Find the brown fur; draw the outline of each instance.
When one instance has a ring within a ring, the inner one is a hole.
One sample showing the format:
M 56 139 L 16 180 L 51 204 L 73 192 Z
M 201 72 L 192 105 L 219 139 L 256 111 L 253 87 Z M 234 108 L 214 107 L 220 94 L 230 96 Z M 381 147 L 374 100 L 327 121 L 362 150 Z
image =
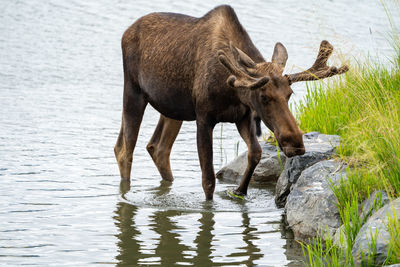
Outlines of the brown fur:
M 121 129 L 115 148 L 115 152 L 122 178 L 130 179 L 132 156 L 145 106 L 149 103 L 162 114 L 154 134 L 147 147 L 163 178 L 167 180 L 173 180 L 169 162 L 170 152 L 183 120 L 196 120 L 198 153 L 202 172 L 202 184 L 207 199 L 212 199 L 215 183 L 212 149 L 212 131 L 217 122 L 231 122 L 236 123 L 238 130 L 248 147 L 249 151 L 248 166 L 236 193 L 246 194 L 249 181 L 261 155 L 261 149 L 256 137 L 254 117 L 258 117 L 273 131 L 284 151 L 289 156 L 304 154 L 302 135 L 288 107 L 288 101 L 292 92 L 287 76 L 281 76 L 287 57 L 286 49 L 280 44 L 276 46 L 272 62 L 266 62 L 252 42 L 230 6 L 219 6 L 200 18 L 170 13 L 153 13 L 141 18 L 126 30 L 122 38 L 124 77 L 123 113 Z

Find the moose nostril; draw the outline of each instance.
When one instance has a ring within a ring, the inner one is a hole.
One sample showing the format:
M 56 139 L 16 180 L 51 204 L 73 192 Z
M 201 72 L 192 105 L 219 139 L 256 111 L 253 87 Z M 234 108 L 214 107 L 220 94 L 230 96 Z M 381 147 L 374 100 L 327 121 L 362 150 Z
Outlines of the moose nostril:
M 305 154 L 305 150 L 303 141 L 302 134 L 299 130 L 295 130 L 291 131 L 288 130 L 284 131 L 275 132 L 275 135 L 278 141 L 280 147 L 286 156 L 291 157 L 298 155 L 302 155 Z
M 288 158 L 300 155 L 304 155 L 305 154 L 305 150 L 304 147 L 284 147 L 283 151 Z
M 304 144 L 302 139 L 302 135 L 285 135 L 287 136 L 282 136 L 282 137 L 279 143 L 281 148 L 287 157 L 291 157 L 299 155 L 304 155 L 305 153 L 305 149 Z

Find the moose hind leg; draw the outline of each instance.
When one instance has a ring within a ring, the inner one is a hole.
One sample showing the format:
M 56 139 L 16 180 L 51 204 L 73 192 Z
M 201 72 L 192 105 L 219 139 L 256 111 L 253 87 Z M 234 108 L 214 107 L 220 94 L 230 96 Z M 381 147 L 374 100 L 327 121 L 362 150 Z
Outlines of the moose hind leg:
M 124 94 L 123 99 L 123 110 L 121 127 L 120 131 L 114 150 L 115 156 L 117 160 L 120 172 L 121 178 L 124 179 L 130 180 L 132 160 L 133 153 L 136 143 L 140 126 L 145 108 L 147 104 L 147 102 L 141 93 L 139 88 L 129 87 L 129 84 L 125 84 Z
M 159 171 L 161 176 L 164 180 L 171 181 L 173 180 L 173 177 L 170 165 L 170 155 L 172 147 L 181 127 L 182 121 L 173 120 L 162 115 L 160 115 L 160 118 L 154 133 L 147 146 L 147 150 L 151 156 L 156 166 Z

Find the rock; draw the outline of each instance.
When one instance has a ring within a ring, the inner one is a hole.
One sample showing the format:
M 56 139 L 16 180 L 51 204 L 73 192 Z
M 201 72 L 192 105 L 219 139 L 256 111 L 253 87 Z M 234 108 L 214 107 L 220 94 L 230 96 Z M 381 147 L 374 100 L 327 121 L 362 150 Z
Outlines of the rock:
M 297 156 L 287 159 L 285 165 L 284 169 L 278 179 L 275 191 L 275 202 L 278 207 L 284 207 L 288 195 L 291 187 L 297 180 L 302 172 L 302 171 L 320 161 L 330 158 L 335 151 L 335 148 L 339 145 L 340 137 L 336 135 L 327 135 L 316 132 L 311 132 L 303 135 L 303 139 L 307 153 L 301 156 Z
M 342 163 L 334 160 L 326 160 L 317 163 L 303 171 L 287 197 L 287 201 L 285 206 L 286 218 L 287 223 L 294 233 L 295 239 L 300 240 L 306 240 L 315 236 L 319 233 L 329 232 L 330 236 L 334 235 L 341 222 L 339 212 L 336 206 L 337 200 L 330 188 L 330 181 L 337 183 L 342 179 L 346 179 L 345 169 Z M 320 235 L 322 239 L 325 239 L 324 235 Z
M 400 267 L 400 264 L 393 264 L 391 265 L 386 265 L 383 267 Z
M 276 147 L 276 146 L 262 142 L 261 141 L 262 155 L 260 161 L 255 170 L 252 177 L 253 181 L 263 182 L 276 181 L 281 173 L 286 160 L 286 157 L 283 152 L 278 153 Z M 241 179 L 245 171 L 247 164 L 247 152 L 244 152 L 226 166 L 221 169 L 216 175 L 217 178 L 238 183 Z M 279 161 L 279 156 L 281 160 L 281 164 Z
M 369 198 L 365 199 L 362 205 L 362 209 L 360 217 L 362 222 L 363 222 L 371 215 L 377 210 L 378 210 L 383 207 L 383 206 L 389 202 L 389 198 L 386 192 L 384 191 L 374 191 L 370 196 Z
M 390 235 L 387 229 L 389 218 L 393 217 L 394 212 L 399 218 L 400 214 L 400 198 L 399 198 L 387 204 L 373 214 L 361 228 L 355 239 L 352 250 L 355 266 L 363 266 L 367 264 L 375 266 L 382 265 L 387 257 L 388 249 L 388 243 L 390 239 Z M 374 252 L 372 248 L 371 232 L 375 239 L 376 238 Z M 372 258 L 372 254 L 375 254 L 371 260 L 367 263 L 368 256 Z
M 344 249 L 343 250 L 343 251 L 347 250 L 347 238 L 345 232 L 345 225 L 343 224 L 338 228 L 337 228 L 333 237 L 333 243 L 336 247 Z

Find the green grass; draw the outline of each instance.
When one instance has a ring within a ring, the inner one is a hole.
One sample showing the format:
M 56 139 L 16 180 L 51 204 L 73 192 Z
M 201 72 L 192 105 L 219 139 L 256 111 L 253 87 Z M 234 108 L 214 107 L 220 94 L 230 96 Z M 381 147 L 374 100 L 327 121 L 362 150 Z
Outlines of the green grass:
M 387 265 L 397 263 L 399 262 L 400 254 L 400 218 L 397 213 L 391 218 L 389 218 L 389 221 L 387 226 L 390 234 L 389 247 L 389 251 L 386 263 Z
M 305 260 L 308 266 L 314 267 L 321 266 L 348 266 L 348 262 L 346 265 L 346 259 L 344 256 L 344 252 L 340 249 L 335 246 L 330 236 L 328 235 L 327 241 L 323 243 L 323 240 L 318 236 L 311 242 L 302 246 L 303 253 L 305 257 Z
M 358 207 L 374 190 L 385 190 L 393 199 L 400 196 L 400 40 L 394 37 L 396 53 L 391 64 L 384 65 L 377 63 L 360 63 L 352 67 L 348 73 L 328 82 L 307 83 L 307 94 L 304 100 L 296 106 L 296 113 L 300 128 L 304 131 L 317 131 L 328 134 L 336 134 L 342 136 L 341 145 L 338 149 L 338 156 L 341 160 L 346 161 L 353 171 L 348 171 L 348 179 L 339 185 L 331 187 L 338 200 L 338 206 L 345 229 L 346 242 L 347 248 L 344 253 L 341 248 L 335 248 L 328 239 L 325 245 L 305 245 L 307 262 L 312 266 L 341 266 L 341 264 L 352 265 L 351 250 L 356 235 L 364 222 L 359 219 Z M 396 217 L 389 226 L 392 237 L 391 242 L 399 243 L 400 224 Z M 388 263 L 400 263 L 400 247 L 391 243 L 391 252 L 388 258 Z M 318 244 L 322 241 L 318 239 L 314 243 Z

